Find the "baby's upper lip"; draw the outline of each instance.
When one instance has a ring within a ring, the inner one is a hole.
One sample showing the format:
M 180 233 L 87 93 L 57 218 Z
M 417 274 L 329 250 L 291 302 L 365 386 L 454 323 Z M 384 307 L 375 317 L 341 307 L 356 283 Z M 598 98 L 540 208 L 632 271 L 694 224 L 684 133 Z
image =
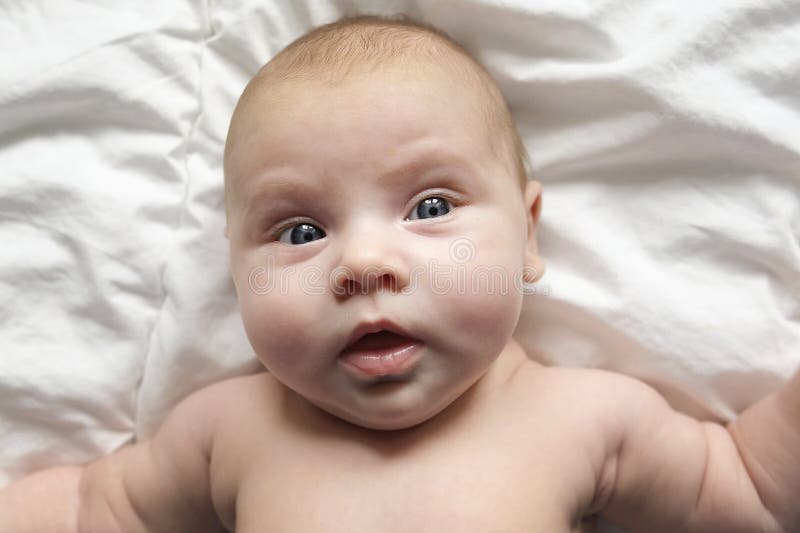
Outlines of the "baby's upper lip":
M 357 342 L 363 337 L 371 333 L 376 333 L 382 331 L 388 331 L 405 337 L 414 338 L 402 328 L 391 321 L 387 319 L 381 319 L 376 321 L 368 321 L 359 323 L 351 333 L 342 351 L 343 351 Z

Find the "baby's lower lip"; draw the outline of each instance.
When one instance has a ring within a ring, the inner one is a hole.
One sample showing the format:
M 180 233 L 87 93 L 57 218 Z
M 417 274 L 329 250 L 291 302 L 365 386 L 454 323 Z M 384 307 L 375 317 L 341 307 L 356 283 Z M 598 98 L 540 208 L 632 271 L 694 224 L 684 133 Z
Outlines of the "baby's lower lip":
M 352 374 L 361 378 L 366 377 L 371 378 L 379 376 L 394 376 L 401 375 L 412 369 L 422 355 L 422 343 L 416 340 L 410 339 L 396 345 L 380 348 L 358 349 L 350 349 L 343 351 L 339 358 L 340 363 Z

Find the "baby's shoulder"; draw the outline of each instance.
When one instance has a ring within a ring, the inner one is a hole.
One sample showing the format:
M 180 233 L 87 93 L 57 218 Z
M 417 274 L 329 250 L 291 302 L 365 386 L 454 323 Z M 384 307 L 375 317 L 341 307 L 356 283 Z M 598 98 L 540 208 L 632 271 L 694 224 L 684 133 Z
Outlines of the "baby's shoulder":
M 523 403 L 529 404 L 533 408 L 544 408 L 554 417 L 561 418 L 568 417 L 578 420 L 592 420 L 607 423 L 629 411 L 629 407 L 646 399 L 661 398 L 655 390 L 643 382 L 623 374 L 599 369 L 564 367 L 549 367 L 532 364 L 517 376 L 513 389 Z
M 234 399 L 241 400 L 262 394 L 268 394 L 277 390 L 277 380 L 268 372 L 264 371 L 256 373 L 224 379 L 213 383 L 198 391 L 200 393 L 210 398 L 221 400 L 227 397 Z
M 544 366 L 531 362 L 530 366 L 526 365 L 527 379 L 541 381 L 544 386 L 553 391 L 573 390 L 577 387 L 584 387 L 590 390 L 598 388 L 621 387 L 621 392 L 625 392 L 632 388 L 650 387 L 639 380 L 621 373 L 602 369 L 578 367 Z
M 280 393 L 273 377 L 266 372 L 231 378 L 213 383 L 193 392 L 183 399 L 170 413 L 168 418 L 183 418 L 192 427 L 202 428 L 201 436 L 213 443 L 231 432 L 235 434 L 240 433 L 242 428 L 252 427 L 255 421 L 270 421 L 270 413 L 276 410 L 276 395 Z

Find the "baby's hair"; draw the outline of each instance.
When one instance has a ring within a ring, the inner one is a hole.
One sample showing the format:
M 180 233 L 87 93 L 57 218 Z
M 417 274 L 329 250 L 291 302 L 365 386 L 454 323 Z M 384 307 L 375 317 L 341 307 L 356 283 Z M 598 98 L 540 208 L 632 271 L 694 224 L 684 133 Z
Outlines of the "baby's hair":
M 462 46 L 443 31 L 430 25 L 416 21 L 404 15 L 389 17 L 362 15 L 343 19 L 317 27 L 293 41 L 262 67 L 246 87 L 237 106 L 237 111 L 272 83 L 325 79 L 332 83 L 344 79 L 356 69 L 369 70 L 390 63 L 413 66 L 420 63 L 420 59 L 439 68 L 446 68 L 467 79 L 476 81 L 475 85 L 482 93 L 481 106 L 488 130 L 487 134 L 498 157 L 507 158 L 523 189 L 526 184 L 529 165 L 528 155 L 501 91 L 485 67 Z M 228 158 L 234 125 L 232 120 L 225 157 Z

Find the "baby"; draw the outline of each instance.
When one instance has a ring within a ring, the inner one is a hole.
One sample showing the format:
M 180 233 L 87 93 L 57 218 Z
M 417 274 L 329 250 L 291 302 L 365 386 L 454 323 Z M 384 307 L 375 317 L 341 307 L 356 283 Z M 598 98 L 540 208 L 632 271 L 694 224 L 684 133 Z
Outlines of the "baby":
M 728 427 L 700 422 L 673 411 L 655 391 L 635 380 L 603 371 L 543 367 L 530 360 L 512 337 L 527 287 L 544 272 L 535 237 L 542 205 L 541 184 L 526 179 L 525 152 L 500 91 L 485 70 L 458 45 L 437 30 L 408 21 L 359 16 L 319 28 L 298 39 L 269 62 L 246 87 L 232 119 L 225 152 L 226 233 L 243 322 L 254 351 L 270 372 L 224 381 L 192 394 L 177 406 L 154 437 L 83 466 L 57 468 L 32 475 L 0 492 L 0 531 L 17 533 L 216 532 L 258 533 L 533 532 L 551 533 L 592 531 L 599 515 L 632 531 L 800 532 L 800 374 L 779 392 L 754 405 Z

